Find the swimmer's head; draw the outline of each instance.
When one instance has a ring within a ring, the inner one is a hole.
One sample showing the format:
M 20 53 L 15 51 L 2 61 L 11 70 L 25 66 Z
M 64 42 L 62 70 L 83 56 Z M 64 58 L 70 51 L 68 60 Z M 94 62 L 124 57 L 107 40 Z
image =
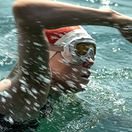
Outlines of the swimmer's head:
M 46 36 L 46 40 L 48 41 L 50 45 L 49 44 L 50 54 L 50 58 L 54 55 L 56 51 L 60 51 L 62 56 L 63 56 L 64 60 L 66 63 L 78 65 L 91 59 L 94 61 L 96 52 L 96 47 L 95 40 L 82 28 L 84 27 L 78 26 L 72 26 L 70 27 L 65 27 L 56 29 L 48 30 L 44 30 L 45 36 Z
M 50 56 L 49 65 L 51 69 L 52 74 L 52 78 L 53 82 L 58 82 L 55 84 L 59 84 L 59 88 L 60 87 L 66 90 L 75 91 L 75 92 L 83 90 L 82 85 L 80 84 L 86 85 L 89 81 L 88 77 L 89 79 L 90 73 L 89 68 L 93 65 L 95 57 L 96 51 L 96 47 L 95 40 L 80 26 L 70 26 L 72 27 L 67 27 L 49 30 L 44 30 L 45 38 L 49 44 Z

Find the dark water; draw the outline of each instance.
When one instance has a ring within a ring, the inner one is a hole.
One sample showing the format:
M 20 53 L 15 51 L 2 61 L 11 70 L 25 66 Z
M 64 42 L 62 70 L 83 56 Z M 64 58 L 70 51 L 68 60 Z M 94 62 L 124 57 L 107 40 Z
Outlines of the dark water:
M 53 106 L 54 110 L 52 115 L 47 119 L 41 119 L 39 128 L 35 131 L 40 132 L 132 132 L 132 69 L 132 45 L 123 38 L 117 30 L 109 27 L 93 26 L 85 26 L 85 29 L 96 39 L 97 45 L 97 55 L 95 65 L 91 68 L 92 73 L 91 80 L 87 87 L 87 91 L 73 95 L 62 96 L 59 100 L 53 100 L 54 104 Z M 17 48 L 16 31 L 14 21 L 11 10 L 11 4 L 14 2 L 10 0 L 0 0 L 0 80 L 7 75 L 15 64 L 17 59 Z M 116 10 L 127 15 L 132 16 L 132 0 L 111 0 L 109 4 L 111 8 Z M 68 3 L 72 3 L 82 5 L 98 8 L 102 6 L 101 1 L 97 0 L 86 0 L 88 1 L 80 0 L 67 0 Z

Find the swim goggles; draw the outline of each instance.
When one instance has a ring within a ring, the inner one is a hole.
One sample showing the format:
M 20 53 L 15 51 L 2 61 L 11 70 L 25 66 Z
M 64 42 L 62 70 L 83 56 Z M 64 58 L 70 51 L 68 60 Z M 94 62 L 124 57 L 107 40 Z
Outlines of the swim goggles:
M 83 64 L 85 62 L 89 61 L 91 58 L 94 62 L 96 52 L 96 48 L 95 44 L 91 43 L 84 41 L 86 42 L 82 42 L 80 39 L 80 42 L 77 43 L 73 41 L 73 42 L 60 47 L 56 46 L 54 46 L 54 49 L 57 49 L 54 51 L 60 51 L 62 56 L 63 56 L 64 60 L 63 58 L 63 62 L 68 64 L 69 62 L 69 64 L 78 65 Z
M 84 64 L 82 63 L 89 61 L 91 58 L 94 62 L 95 56 L 95 52 L 96 54 L 95 47 L 94 45 L 89 43 L 80 42 L 78 43 L 74 43 L 76 44 L 71 43 L 71 44 L 64 46 L 64 51 L 62 52 L 61 53 L 63 57 L 65 62 L 68 63 L 76 65 Z

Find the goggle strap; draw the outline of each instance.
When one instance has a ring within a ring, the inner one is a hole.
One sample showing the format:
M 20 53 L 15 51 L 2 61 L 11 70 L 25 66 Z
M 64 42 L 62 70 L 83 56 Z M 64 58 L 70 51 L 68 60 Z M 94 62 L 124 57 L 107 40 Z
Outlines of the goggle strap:
M 50 52 L 51 51 L 64 51 L 64 46 L 51 45 L 49 47 Z

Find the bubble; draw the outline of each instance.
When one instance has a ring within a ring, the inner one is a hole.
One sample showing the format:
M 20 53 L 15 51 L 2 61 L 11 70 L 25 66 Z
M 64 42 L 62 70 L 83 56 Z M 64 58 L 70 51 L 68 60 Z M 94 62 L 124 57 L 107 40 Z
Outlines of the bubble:
M 35 107 L 33 107 L 33 110 L 37 111 L 39 110 Z
M 26 87 L 23 85 L 20 86 L 21 91 L 25 92 L 26 94 L 27 90 L 26 92 Z
M 13 87 L 12 90 L 14 93 L 17 93 L 17 88 L 15 87 Z
M 44 94 L 45 96 L 46 94 L 46 92 L 44 90 L 40 90 L 40 93 Z
M 38 61 L 39 59 L 42 63 L 44 60 L 41 56 L 38 56 Z
M 36 42 L 33 43 L 33 44 L 40 47 L 43 45 Z
M 26 102 L 29 106 L 31 103 L 31 101 L 27 99 L 25 99 Z
M 29 111 L 31 111 L 31 109 L 27 106 L 25 106 L 25 109 Z
M 12 117 L 10 115 L 9 117 L 6 117 L 3 119 L 11 124 L 14 124 L 14 121 Z
M 37 94 L 38 94 L 38 91 L 34 88 L 31 89 L 32 93 Z
M 30 113 L 26 113 L 27 116 L 30 117 L 31 117 L 31 114 Z
M 51 78 L 50 80 L 47 76 L 47 79 L 44 75 L 40 74 L 39 74 L 37 78 L 38 80 L 46 83 L 49 84 L 51 83 Z
M 34 106 L 39 107 L 41 106 L 39 104 L 35 102 L 34 105 Z
M 1 102 L 6 103 L 6 99 L 3 97 L 1 97 Z
M 66 81 L 66 82 L 68 85 L 69 86 L 73 88 L 76 88 L 76 86 L 74 82 L 69 80 Z

